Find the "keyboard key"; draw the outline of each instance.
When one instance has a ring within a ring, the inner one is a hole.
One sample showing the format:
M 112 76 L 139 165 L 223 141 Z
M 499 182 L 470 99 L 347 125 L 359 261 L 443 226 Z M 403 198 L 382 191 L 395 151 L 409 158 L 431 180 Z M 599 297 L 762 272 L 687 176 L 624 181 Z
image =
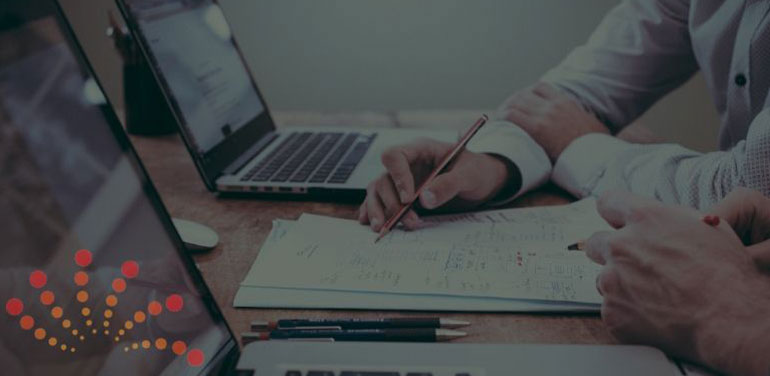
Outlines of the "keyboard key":
M 251 181 L 266 181 L 276 173 L 292 156 L 313 134 L 309 132 L 304 132 L 299 134 L 288 143 L 282 143 L 280 147 L 270 154 L 269 158 L 266 158 L 267 164 L 258 171 Z
M 310 182 L 316 183 L 325 182 L 338 163 L 345 155 L 358 137 L 359 137 L 359 133 L 348 133 L 343 139 L 337 147 L 323 163 L 317 172 L 311 177 Z
M 325 137 L 324 133 L 315 134 L 315 135 L 306 143 L 299 148 L 292 150 L 293 155 L 283 167 L 270 181 L 275 182 L 286 182 L 292 175 L 308 157 L 315 150 Z
M 295 370 L 288 370 L 285 374 L 285 376 L 302 376 L 302 375 L 301 371 Z
M 292 182 L 303 182 L 307 180 L 316 168 L 320 165 L 323 160 L 331 151 L 334 146 L 343 135 L 340 133 L 330 133 L 328 138 L 323 143 L 308 159 L 302 167 L 291 179 Z
M 352 151 L 348 154 L 329 180 L 329 183 L 345 183 L 355 169 L 366 153 L 374 140 L 374 136 L 367 141 L 359 142 L 354 146 Z

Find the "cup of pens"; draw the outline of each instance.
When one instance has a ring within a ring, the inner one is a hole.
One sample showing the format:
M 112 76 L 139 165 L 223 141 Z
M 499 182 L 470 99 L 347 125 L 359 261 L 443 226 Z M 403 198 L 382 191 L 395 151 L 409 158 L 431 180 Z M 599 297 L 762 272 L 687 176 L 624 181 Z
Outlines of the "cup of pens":
M 107 30 L 107 36 L 112 39 L 115 47 L 123 60 L 122 72 L 123 76 L 125 120 L 125 126 L 128 133 L 136 135 L 163 135 L 173 133 L 177 131 L 175 120 L 151 70 L 138 45 L 126 27 L 121 27 L 114 14 L 108 13 L 110 26 Z

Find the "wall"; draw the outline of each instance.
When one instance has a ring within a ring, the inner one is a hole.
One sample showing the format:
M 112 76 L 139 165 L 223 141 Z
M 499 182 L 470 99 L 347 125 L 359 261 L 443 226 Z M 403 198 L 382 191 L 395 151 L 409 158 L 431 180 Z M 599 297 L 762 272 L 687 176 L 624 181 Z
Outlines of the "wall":
M 568 0 L 511 1 L 507 0 L 258 0 L 220 0 L 246 58 L 267 101 L 274 110 L 331 111 L 430 109 L 471 109 L 494 108 L 512 91 L 531 83 L 587 37 L 602 17 L 618 1 L 614 0 L 573 1 Z M 655 107 L 642 118 L 645 123 L 667 139 L 701 150 L 711 150 L 715 144 L 717 120 L 702 79 L 697 78 Z M 115 79 L 114 56 L 99 50 L 105 48 L 106 9 L 113 7 L 111 0 L 63 0 L 70 8 L 90 54 L 94 55 L 100 75 L 105 76 L 108 95 L 119 98 L 120 82 Z

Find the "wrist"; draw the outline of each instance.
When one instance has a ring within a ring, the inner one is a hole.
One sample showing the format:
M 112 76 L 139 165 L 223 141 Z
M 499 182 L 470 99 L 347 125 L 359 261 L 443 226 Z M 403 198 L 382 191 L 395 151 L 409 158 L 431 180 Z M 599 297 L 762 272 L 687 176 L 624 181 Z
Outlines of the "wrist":
M 493 168 L 493 188 L 485 201 L 495 201 L 501 198 L 511 197 L 518 193 L 522 185 L 522 175 L 517 165 L 505 157 L 495 154 L 484 154 L 491 161 Z

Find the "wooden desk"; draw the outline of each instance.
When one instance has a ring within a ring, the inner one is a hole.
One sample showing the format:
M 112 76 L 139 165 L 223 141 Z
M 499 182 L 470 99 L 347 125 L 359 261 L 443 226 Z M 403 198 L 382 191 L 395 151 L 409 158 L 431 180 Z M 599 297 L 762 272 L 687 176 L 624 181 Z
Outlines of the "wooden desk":
M 195 257 L 201 271 L 236 335 L 248 330 L 250 321 L 256 319 L 275 319 L 285 317 L 384 317 L 402 314 L 391 311 L 236 309 L 231 306 L 240 281 L 244 278 L 257 255 L 261 245 L 270 231 L 272 219 L 296 219 L 304 212 L 348 218 L 354 218 L 358 206 L 329 203 L 272 201 L 246 199 L 218 198 L 205 188 L 183 144 L 177 135 L 152 138 L 134 136 L 132 140 L 172 216 L 204 223 L 219 233 L 222 243 L 212 252 Z M 597 315 L 521 314 L 451 313 L 442 316 L 468 320 L 474 324 L 466 329 L 470 335 L 461 341 L 493 343 L 614 343 Z M 412 111 L 392 113 L 326 114 L 300 113 L 274 114 L 278 125 L 338 125 L 380 127 L 445 127 L 460 130 L 473 122 L 482 111 Z M 568 196 L 556 188 L 548 187 L 517 200 L 512 206 L 554 205 L 568 202 Z

